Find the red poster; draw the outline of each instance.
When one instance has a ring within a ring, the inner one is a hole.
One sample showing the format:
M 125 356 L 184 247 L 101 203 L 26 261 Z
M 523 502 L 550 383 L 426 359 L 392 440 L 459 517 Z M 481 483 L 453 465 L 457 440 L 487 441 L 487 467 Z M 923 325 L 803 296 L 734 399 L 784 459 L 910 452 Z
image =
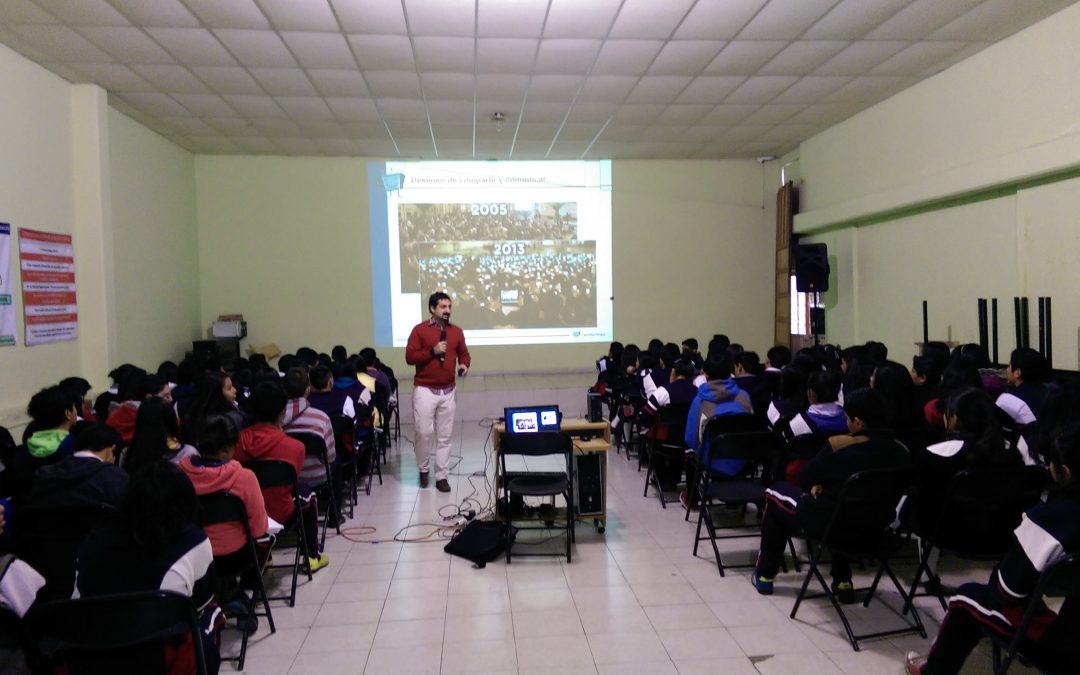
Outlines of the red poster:
M 36 231 L 19 228 L 19 246 L 26 342 L 28 346 L 52 342 L 75 340 L 78 336 L 77 305 L 72 237 L 68 235 Z

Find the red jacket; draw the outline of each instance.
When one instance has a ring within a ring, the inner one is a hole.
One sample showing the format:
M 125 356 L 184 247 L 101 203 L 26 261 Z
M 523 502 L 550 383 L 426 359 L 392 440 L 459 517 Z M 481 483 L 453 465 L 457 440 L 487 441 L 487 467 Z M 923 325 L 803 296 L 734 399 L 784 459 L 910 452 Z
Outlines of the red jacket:
M 441 363 L 432 350 L 440 340 L 442 330 L 433 318 L 415 326 L 412 331 L 408 340 L 406 350 L 406 363 L 416 366 L 415 385 L 436 388 L 446 388 L 454 385 L 457 366 L 457 361 L 470 368 L 471 358 L 465 343 L 464 333 L 461 328 L 454 324 L 447 325 L 446 330 L 447 351 L 444 359 Z
M 239 497 L 245 504 L 252 536 L 256 538 L 264 536 L 268 529 L 267 514 L 262 493 L 254 474 L 240 465 L 237 461 L 204 464 L 202 458 L 188 457 L 179 463 L 180 468 L 189 478 L 198 496 L 221 491 L 226 491 Z M 227 555 L 239 550 L 247 543 L 242 525 L 225 523 L 209 525 L 204 528 L 209 539 L 215 556 Z
M 282 460 L 291 464 L 299 477 L 305 455 L 305 449 L 303 443 L 287 436 L 281 428 L 274 424 L 259 422 L 241 431 L 234 458 L 240 462 L 252 460 Z M 293 514 L 295 507 L 294 496 L 288 487 L 283 486 L 264 489 L 263 494 L 265 500 L 267 513 L 277 522 L 285 524 Z
M 139 404 L 135 402 L 129 401 L 122 404 L 110 413 L 106 421 L 106 424 L 116 430 L 121 436 L 126 446 L 130 444 L 133 440 Z

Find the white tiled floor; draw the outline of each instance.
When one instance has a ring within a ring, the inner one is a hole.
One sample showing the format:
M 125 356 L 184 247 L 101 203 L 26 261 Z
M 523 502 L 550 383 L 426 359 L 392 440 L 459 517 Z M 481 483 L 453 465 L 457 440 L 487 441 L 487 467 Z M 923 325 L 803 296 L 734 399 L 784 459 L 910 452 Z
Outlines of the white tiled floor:
M 861 652 L 853 652 L 834 611 L 822 601 L 806 601 L 794 621 L 788 617 L 801 575 L 781 574 L 773 597 L 760 597 L 749 584 L 745 569 L 731 570 L 721 579 L 706 542 L 695 559 L 690 553 L 695 520 L 686 523 L 677 502 L 664 511 L 655 497 L 642 498 L 643 476 L 623 455 L 609 454 L 607 494 L 608 521 L 605 535 L 580 524 L 572 564 L 556 558 L 516 559 L 509 567 L 501 560 L 481 569 L 441 551 L 445 541 L 400 544 L 392 539 L 399 529 L 412 523 L 442 523 L 438 508 L 458 502 L 472 492 L 468 476 L 485 467 L 486 429 L 470 421 L 457 426 L 454 437 L 461 460 L 452 477 L 452 494 L 418 489 L 408 426 L 384 470 L 384 486 L 374 485 L 370 498 L 362 495 L 355 519 L 347 523 L 357 541 L 330 535 L 326 543 L 331 565 L 300 585 L 296 607 L 273 606 L 278 632 L 271 636 L 264 621 L 250 643 L 245 672 L 262 674 L 413 673 L 560 673 L 680 673 L 900 673 L 905 650 L 927 651 L 930 642 L 914 636 L 863 642 Z M 899 626 L 897 614 L 875 600 L 870 608 L 853 607 L 849 612 L 856 630 Z M 727 541 L 722 549 L 736 562 L 753 560 L 756 538 Z M 942 613 L 936 602 L 918 601 L 932 638 Z M 973 655 L 965 672 L 990 672 L 987 648 Z M 945 581 L 986 578 L 986 568 L 952 570 Z M 476 500 L 488 502 L 483 479 L 473 478 L 479 489 Z M 434 532 L 434 525 L 410 529 L 413 538 Z M 235 634 L 226 633 L 226 652 L 236 648 Z M 910 578 L 911 566 L 897 565 L 901 579 Z M 885 601 L 896 607 L 896 594 L 886 594 Z M 361 533 L 360 525 L 377 528 L 373 534 Z

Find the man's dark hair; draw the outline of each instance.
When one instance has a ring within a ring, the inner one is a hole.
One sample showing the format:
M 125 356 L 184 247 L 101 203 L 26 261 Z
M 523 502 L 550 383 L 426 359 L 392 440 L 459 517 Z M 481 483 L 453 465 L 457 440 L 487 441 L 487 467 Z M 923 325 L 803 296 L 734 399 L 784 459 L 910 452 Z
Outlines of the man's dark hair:
M 680 377 L 691 380 L 695 377 L 697 371 L 693 362 L 687 359 L 680 359 L 675 361 L 674 369 L 676 377 Z
M 80 397 L 84 397 L 92 388 L 89 382 L 81 377 L 74 376 L 65 378 L 58 383 L 58 386 Z
M 152 396 L 159 395 L 162 390 L 168 386 L 168 381 L 154 374 L 144 374 L 139 381 L 136 393 L 137 400 L 141 401 L 148 397 Z
M 179 539 L 186 528 L 199 525 L 200 506 L 190 480 L 177 466 L 169 462 L 154 462 L 135 472 L 128 486 L 127 493 L 120 507 L 120 513 L 132 539 L 150 560 L 156 560 Z
M 235 445 L 238 441 L 239 432 L 234 422 L 225 415 L 211 415 L 204 420 L 200 426 L 197 436 L 197 445 L 200 455 L 207 457 L 218 457 L 225 448 Z
M 780 344 L 769 349 L 766 354 L 769 365 L 774 368 L 781 369 L 785 366 L 791 363 L 792 354 L 789 348 Z
M 888 408 L 884 399 L 878 392 L 868 387 L 845 392 L 844 412 L 850 418 L 859 419 L 870 429 L 876 429 L 887 428 L 891 422 Z
M 87 451 L 98 452 L 110 446 L 114 446 L 117 450 L 123 446 L 123 439 L 118 431 L 104 424 L 89 424 L 78 433 L 75 440 L 77 451 L 89 450 Z
M 679 346 L 673 343 L 667 343 L 662 348 L 660 352 L 660 360 L 662 365 L 668 368 L 673 367 L 675 363 L 681 356 L 681 350 Z
M 118 385 L 124 379 L 133 371 L 141 369 L 134 365 L 129 363 L 124 363 L 110 371 L 108 375 L 112 382 Z
M 140 391 L 141 393 L 143 378 L 148 374 L 142 368 L 134 367 L 126 371 L 122 378 L 118 382 L 117 393 L 118 401 L 141 400 Z
M 305 346 L 298 349 L 296 353 L 297 358 L 303 363 L 309 367 L 315 365 L 318 355 L 316 351 L 309 347 Z
M 451 297 L 447 294 L 441 291 L 430 294 L 428 301 L 428 307 L 430 311 L 436 308 L 440 301 L 445 300 L 452 301 Z
M 257 384 L 252 394 L 252 408 L 256 422 L 276 423 L 287 405 L 288 399 L 284 388 L 280 382 L 264 381 Z
M 748 351 L 744 351 L 738 355 L 736 362 L 749 374 L 754 375 L 758 374 L 760 367 L 760 360 L 758 355 L 756 352 Z
M 348 354 L 347 349 L 342 345 L 336 345 L 331 349 L 331 354 L 332 360 L 336 362 L 343 361 L 347 358 Z
M 365 373 L 370 363 L 362 356 L 357 354 L 351 356 L 349 360 L 353 365 L 357 374 Z
M 308 371 L 304 368 L 294 367 L 289 369 L 284 378 L 284 385 L 285 391 L 289 399 L 303 398 L 306 394 L 307 388 L 310 382 Z
M 869 357 L 875 364 L 887 360 L 888 356 L 888 348 L 884 343 L 872 340 L 866 342 L 865 346 Z
M 730 377 L 732 373 L 732 362 L 730 356 L 725 352 L 719 352 L 711 355 L 706 360 L 703 368 L 707 379 L 711 381 L 726 379 Z
M 1018 369 L 1021 373 L 1021 380 L 1025 383 L 1036 383 L 1043 382 L 1046 377 L 1046 359 L 1037 351 L 1030 348 L 1017 348 L 1010 354 L 1009 365 L 1014 371 Z
M 917 374 L 926 378 L 924 385 L 932 387 L 937 386 L 940 382 L 943 369 L 940 365 L 940 361 L 935 355 L 927 354 L 913 357 L 912 368 Z
M 330 368 L 323 366 L 317 366 L 309 372 L 309 379 L 311 384 L 314 389 L 321 390 L 325 389 L 332 380 L 332 374 Z
M 696 352 L 698 349 L 699 344 L 696 338 L 691 338 L 686 339 L 681 342 L 682 346 Z
M 297 359 L 296 354 L 288 353 L 280 356 L 278 360 L 278 372 L 284 373 L 296 363 Z
M 842 375 L 837 371 L 819 371 L 812 372 L 809 379 L 808 389 L 814 392 L 817 402 L 820 403 L 835 402 L 838 398 L 842 382 Z
M 60 426 L 65 421 L 65 413 L 77 405 L 78 400 L 74 394 L 58 385 L 43 388 L 30 399 L 27 408 L 27 414 L 34 420 L 37 430 L 52 429 Z
M 366 347 L 360 350 L 359 354 L 364 360 L 368 367 L 374 367 L 377 363 L 377 355 L 375 349 L 370 347 Z

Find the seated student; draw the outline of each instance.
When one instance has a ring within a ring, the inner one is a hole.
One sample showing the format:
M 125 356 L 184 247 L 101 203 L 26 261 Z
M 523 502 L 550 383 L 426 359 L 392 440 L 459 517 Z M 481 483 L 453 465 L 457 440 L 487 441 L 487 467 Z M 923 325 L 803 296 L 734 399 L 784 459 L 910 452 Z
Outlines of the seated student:
M 792 354 L 789 348 L 781 345 L 777 345 L 769 349 L 766 353 L 766 358 L 765 367 L 761 375 L 770 397 L 770 401 L 774 400 L 779 394 L 780 384 L 780 376 L 782 369 L 791 363 Z
M 305 457 L 305 449 L 302 443 L 287 436 L 281 427 L 288 399 L 281 382 L 263 381 L 256 385 L 252 395 L 255 424 L 241 431 L 236 449 L 235 458 L 240 462 L 255 460 L 282 460 L 293 466 L 297 476 L 301 474 Z M 329 558 L 320 552 L 318 532 L 318 506 L 316 498 L 304 483 L 299 485 L 303 506 L 297 515 L 293 492 L 286 486 L 265 488 L 263 492 L 267 514 L 279 523 L 286 523 L 296 514 L 300 519 L 300 525 L 305 528 L 306 556 L 313 572 L 329 564 Z
M 373 418 L 377 414 L 374 409 L 375 399 L 375 389 L 372 377 L 370 387 L 360 382 L 357 370 L 357 362 L 351 358 L 341 362 L 337 362 L 332 366 L 333 380 L 333 389 L 342 391 L 354 402 L 367 401 L 367 411 Z M 371 377 L 365 373 L 365 378 Z
M 285 432 L 313 433 L 323 438 L 327 451 L 327 457 L 330 469 L 330 476 L 326 476 L 322 459 L 306 454 L 299 478 L 302 483 L 316 486 L 329 483 L 334 491 L 335 502 L 340 510 L 342 490 L 342 480 L 333 427 L 327 414 L 320 410 L 311 406 L 307 399 L 311 389 L 306 368 L 293 367 L 286 373 L 284 384 L 288 400 L 282 425 Z M 329 518 L 332 525 L 340 517 L 340 513 L 332 513 Z
M 762 368 L 758 354 L 752 351 L 744 351 L 733 360 L 733 371 L 735 383 L 750 395 L 752 404 L 755 414 L 764 417 L 772 399 L 771 382 L 762 377 Z
M 643 427 L 648 428 L 647 437 L 654 438 L 653 425 L 659 410 L 669 405 L 691 405 L 697 394 L 697 389 L 691 381 L 697 372 L 691 360 L 676 360 L 674 377 L 668 384 L 658 387 L 645 403 L 639 417 L 639 422 Z M 672 486 L 677 483 L 682 474 L 683 458 L 680 450 L 680 457 L 667 460 L 662 467 L 657 467 L 657 476 L 663 486 Z M 671 432 L 665 425 L 655 429 L 655 439 L 660 440 L 667 440 Z
M 1046 395 L 1045 379 L 1047 367 L 1045 358 L 1032 348 L 1018 348 L 1011 353 L 1006 373 L 1010 389 L 999 396 L 996 403 L 1013 421 L 1014 427 L 1019 429 L 1036 421 Z
M 621 342 L 613 341 L 609 346 L 607 354 L 596 360 L 595 366 L 600 378 L 611 369 L 616 368 L 620 362 L 623 345 Z
M 117 517 L 109 519 L 83 542 L 78 555 L 75 597 L 86 597 L 155 590 L 171 591 L 191 598 L 199 614 L 202 639 L 208 672 L 217 673 L 220 660 L 218 649 L 220 626 L 214 595 L 215 581 L 212 544 L 199 525 L 199 505 L 192 484 L 180 469 L 168 462 L 152 462 L 134 475 Z M 190 636 L 163 641 L 163 645 L 125 650 L 124 665 L 147 672 L 160 670 L 166 673 L 193 672 L 194 654 Z
M 119 395 L 119 388 L 120 382 L 135 374 L 145 374 L 144 370 L 130 363 L 126 363 L 119 366 L 108 373 L 111 383 L 110 387 L 96 398 L 93 405 L 96 421 L 104 422 L 115 407 L 120 404 Z
M 59 461 L 39 468 L 35 474 L 33 485 L 26 498 L 25 507 L 89 506 L 105 504 L 117 508 L 127 491 L 128 475 L 115 465 L 115 454 L 122 443 L 119 433 L 107 425 L 95 424 L 87 427 L 76 437 L 74 454 Z
M 342 415 L 354 419 L 358 418 L 357 403 L 362 405 L 362 412 L 369 410 L 371 396 L 370 392 L 364 389 L 361 396 L 361 401 L 357 402 L 344 390 L 335 388 L 330 368 L 323 366 L 317 366 L 309 372 L 311 391 L 308 397 L 309 404 L 314 408 L 320 410 L 329 416 Z M 366 412 L 359 417 L 367 417 Z
M 178 465 L 184 458 L 198 454 L 194 447 L 183 443 L 180 439 L 181 434 L 176 413 L 172 405 L 163 398 L 152 396 L 144 401 L 138 409 L 133 437 L 130 444 L 123 454 L 121 464 L 129 474 L 133 474 L 145 465 L 161 461 L 167 461 Z
M 852 474 L 869 469 L 902 467 L 910 461 L 903 447 L 896 443 L 890 434 L 881 432 L 889 425 L 886 403 L 880 394 L 869 388 L 850 391 L 843 406 L 850 435 L 833 436 L 820 454 L 802 468 L 799 485 L 778 481 L 766 490 L 766 504 L 762 518 L 760 550 L 751 581 L 760 594 L 772 595 L 775 576 L 779 570 L 788 536 L 800 529 L 821 535 L 834 509 L 843 484 Z M 854 602 L 850 561 L 834 553 L 832 563 L 832 587 L 841 602 Z M 860 514 L 852 514 L 851 518 L 857 522 Z M 864 514 L 875 517 L 883 514 Z
M 359 352 L 359 356 L 365 365 L 365 372 L 369 375 L 374 378 L 376 385 L 376 391 L 385 391 L 387 400 L 389 401 L 390 395 L 395 389 L 392 385 L 390 378 L 382 369 L 378 367 L 378 362 L 375 350 L 369 347 L 365 347 Z
M 939 397 L 941 377 L 944 366 L 940 366 L 940 357 L 926 354 L 913 357 L 910 376 L 915 388 L 915 404 L 923 413 L 924 419 L 926 405 Z
M 638 363 L 636 372 L 638 393 L 643 401 L 653 394 L 658 387 L 668 383 L 667 371 L 663 369 L 657 359 L 649 352 L 640 352 L 638 359 Z
M 787 365 L 781 370 L 778 393 L 767 409 L 766 417 L 770 425 L 775 429 L 798 413 L 804 411 L 808 406 L 807 396 L 809 372 L 796 365 Z
M 9 609 L 20 618 L 24 616 L 34 602 L 38 593 L 46 582 L 43 576 L 25 562 L 15 557 L 10 551 L 10 546 L 7 541 L 0 540 L 0 606 Z M 6 510 L 4 505 L 0 503 L 0 535 L 7 535 L 5 518 Z
M 91 389 L 90 383 L 85 378 L 73 376 L 62 379 L 57 385 L 69 392 L 73 399 L 77 400 L 77 407 L 79 411 L 79 420 L 93 423 L 102 421 L 96 418 L 91 401 L 86 398 Z
M 1007 641 L 1012 638 L 1043 570 L 1063 557 L 1080 551 L 1080 427 L 1074 424 L 1066 428 L 1054 441 L 1051 459 L 1051 473 L 1058 487 L 1059 498 L 1034 507 L 1025 514 L 1016 530 L 1013 546 L 991 573 L 987 584 L 969 583 L 962 585 L 950 601 L 938 634 L 926 659 L 913 652 L 908 653 L 905 665 L 907 673 L 929 675 L 960 673 L 971 652 L 990 631 Z M 1080 656 L 1080 643 L 1075 639 L 1080 633 L 1080 618 L 1075 599 L 1067 598 L 1057 614 L 1042 604 L 1021 642 L 1021 651 L 1037 668 L 1053 672 L 1074 672 Z
M 130 376 L 120 383 L 118 397 L 121 402 L 109 415 L 105 423 L 120 432 L 124 445 L 130 444 L 133 437 L 138 409 L 142 402 L 152 396 L 158 396 L 172 404 L 171 388 L 167 381 L 155 375 L 143 373 Z
M 205 420 L 212 416 L 223 416 L 233 424 L 238 431 L 246 426 L 246 419 L 237 406 L 237 390 L 231 377 L 220 371 L 211 370 L 204 373 L 197 382 L 197 392 L 193 398 L 183 422 L 183 430 L 186 442 L 195 445 L 195 436 Z
M 703 368 L 704 360 L 699 351 L 699 341 L 695 338 L 687 338 L 681 342 L 683 358 L 691 361 L 699 371 Z
M 841 374 L 837 371 L 816 371 L 810 375 L 807 391 L 809 406 L 805 412 L 798 413 L 788 420 L 779 422 L 774 428 L 789 440 L 810 435 L 816 435 L 826 437 L 841 434 L 848 431 L 847 421 L 842 407 L 837 403 L 841 382 Z M 790 483 L 798 483 L 800 471 L 810 459 L 798 457 L 789 462 L 785 472 L 785 478 Z
M 955 358 L 943 371 L 938 390 L 938 397 L 929 401 L 923 408 L 923 417 L 933 432 L 944 432 L 944 414 L 947 403 L 953 394 L 965 387 L 982 388 L 982 382 L 978 371 L 970 361 L 964 358 Z
M 70 392 L 57 385 L 42 389 L 31 398 L 27 407 L 27 413 L 31 418 L 21 446 L 15 451 L 14 486 L 16 492 L 23 493 L 30 487 L 35 470 L 71 455 L 74 450 L 74 439 L 70 432 L 78 419 L 77 402 Z

